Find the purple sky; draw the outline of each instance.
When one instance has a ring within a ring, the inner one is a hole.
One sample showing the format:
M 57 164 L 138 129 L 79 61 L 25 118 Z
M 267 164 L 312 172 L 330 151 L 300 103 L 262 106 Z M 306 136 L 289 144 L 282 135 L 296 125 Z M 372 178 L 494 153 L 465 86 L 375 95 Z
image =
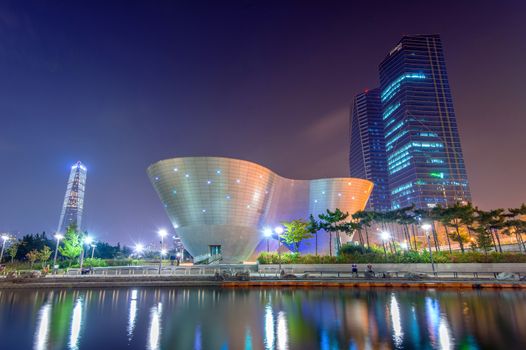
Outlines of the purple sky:
M 348 176 L 348 110 L 354 94 L 379 84 L 377 66 L 404 33 L 440 33 L 444 44 L 449 75 L 474 202 L 482 208 L 517 206 L 526 200 L 526 136 L 526 1 L 435 1 L 190 1 L 186 2 L 82 1 L 4 1 L 0 6 L 0 231 L 39 232 L 56 230 L 70 166 L 79 159 L 88 166 L 84 226 L 103 241 L 130 243 L 138 240 L 147 241 L 159 227 L 169 227 L 169 222 L 145 172 L 148 165 L 158 160 L 176 156 L 213 155 L 241 158 L 260 163 L 290 178 Z

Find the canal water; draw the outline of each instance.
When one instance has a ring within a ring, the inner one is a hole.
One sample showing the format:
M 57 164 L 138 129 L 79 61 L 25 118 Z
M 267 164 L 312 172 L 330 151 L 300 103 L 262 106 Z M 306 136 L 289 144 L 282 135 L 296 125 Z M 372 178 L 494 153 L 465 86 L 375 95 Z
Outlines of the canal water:
M 7 349 L 234 349 L 457 349 L 526 349 L 526 292 L 506 290 L 406 290 L 384 289 L 227 289 L 205 288 L 120 288 L 112 289 L 0 290 L 0 349 Z

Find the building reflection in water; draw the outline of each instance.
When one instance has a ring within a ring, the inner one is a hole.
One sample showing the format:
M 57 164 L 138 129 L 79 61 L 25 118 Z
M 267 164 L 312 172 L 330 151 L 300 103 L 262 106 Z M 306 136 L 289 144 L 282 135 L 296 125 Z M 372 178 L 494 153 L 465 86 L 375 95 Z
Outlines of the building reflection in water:
M 265 322 L 265 349 L 269 350 L 274 349 L 274 323 L 272 307 L 270 304 L 267 304 L 265 308 Z
M 122 349 L 235 349 L 300 350 L 321 349 L 416 349 L 493 348 L 526 349 L 526 293 L 511 291 L 446 291 L 378 289 L 249 289 L 145 289 L 29 291 L 0 291 L 0 329 L 7 337 L 2 337 L 2 348 L 11 349 Z M 33 337 L 24 336 L 29 332 Z
M 288 335 L 287 322 L 284 311 L 280 311 L 278 314 L 277 325 L 277 336 L 278 350 L 284 350 L 288 349 Z
M 390 306 L 391 316 L 393 331 L 393 337 L 395 345 L 398 348 L 402 346 L 403 340 L 403 335 L 401 322 L 400 309 L 398 302 L 394 293 L 392 293 L 391 296 Z
M 51 302 L 46 302 L 41 308 L 38 315 L 37 325 L 36 329 L 34 345 L 34 350 L 43 350 L 48 348 L 48 343 L 50 323 L 51 306 Z
M 76 301 L 73 311 L 71 321 L 71 326 L 69 344 L 69 350 L 76 350 L 79 348 L 78 346 L 82 325 L 83 300 L 79 297 Z
M 131 291 L 131 296 L 129 310 L 128 325 L 127 329 L 128 341 L 131 341 L 133 337 L 133 332 L 135 328 L 135 325 L 137 313 L 137 290 L 135 289 Z
M 148 336 L 148 349 L 153 350 L 160 349 L 161 325 L 162 304 L 160 301 L 156 306 L 152 307 L 150 311 L 150 324 Z

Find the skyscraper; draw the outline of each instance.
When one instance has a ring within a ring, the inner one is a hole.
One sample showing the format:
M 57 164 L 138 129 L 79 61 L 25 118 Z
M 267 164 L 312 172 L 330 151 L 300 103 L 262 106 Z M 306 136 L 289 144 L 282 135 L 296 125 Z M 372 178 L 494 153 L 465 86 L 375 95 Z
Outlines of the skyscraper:
M 472 200 L 470 193 L 448 79 L 442 45 L 439 35 L 409 35 L 403 37 L 400 41 L 389 53 L 380 65 L 380 94 L 387 160 L 388 179 L 392 209 L 415 204 L 417 208 L 429 208 L 439 204 L 443 206 Z
M 374 188 L 366 208 L 377 211 L 385 211 L 390 209 L 390 205 L 387 178 L 387 168 L 384 135 L 384 125 L 381 114 L 380 90 L 378 88 L 356 95 L 353 104 L 351 122 L 351 145 L 349 162 L 350 166 L 350 176 L 369 180 L 374 183 Z
M 61 213 L 58 229 L 59 232 L 65 232 L 70 225 L 75 224 L 80 229 L 82 220 L 84 197 L 86 180 L 87 170 L 86 168 L 79 160 L 71 169 L 67 185 L 67 188 Z

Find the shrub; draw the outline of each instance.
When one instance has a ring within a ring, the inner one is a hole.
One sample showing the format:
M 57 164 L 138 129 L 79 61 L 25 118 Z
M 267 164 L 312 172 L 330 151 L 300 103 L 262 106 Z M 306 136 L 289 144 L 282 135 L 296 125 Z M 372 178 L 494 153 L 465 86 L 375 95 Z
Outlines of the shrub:
M 322 264 L 345 263 L 360 263 L 364 264 L 371 263 L 431 263 L 431 258 L 429 251 L 425 250 L 420 252 L 399 250 L 395 253 L 390 253 L 384 254 L 383 249 L 375 246 L 372 246 L 363 250 L 358 246 L 348 244 L 343 245 L 337 256 L 316 255 L 301 255 L 298 253 L 287 253 L 281 254 L 281 264 Z M 504 253 L 493 252 L 486 254 L 475 251 L 468 251 L 464 253 L 443 251 L 432 253 L 434 263 L 526 263 L 526 254 L 508 252 Z M 272 253 L 262 252 L 257 260 L 261 264 L 279 264 L 279 257 L 277 253 Z

